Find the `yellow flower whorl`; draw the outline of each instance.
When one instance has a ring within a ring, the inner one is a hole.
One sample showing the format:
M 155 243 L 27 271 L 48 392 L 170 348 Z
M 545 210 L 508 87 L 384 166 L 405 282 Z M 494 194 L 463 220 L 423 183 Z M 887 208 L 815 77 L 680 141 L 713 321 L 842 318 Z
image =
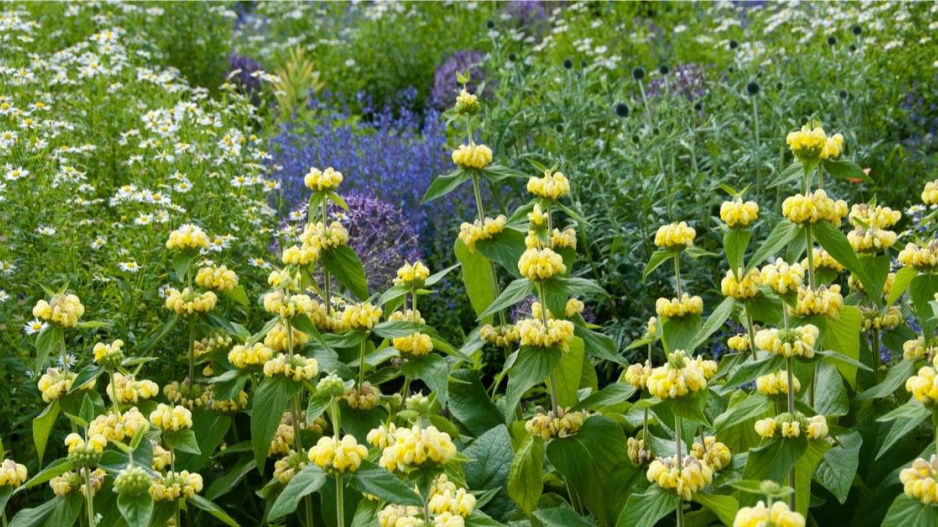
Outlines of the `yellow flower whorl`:
M 784 501 L 777 501 L 773 503 L 771 509 L 767 507 L 762 501 L 759 501 L 755 507 L 743 507 L 739 509 L 734 520 L 733 527 L 805 527 L 805 518 L 799 513 L 795 511 L 791 511 L 788 506 Z
M 544 173 L 542 177 L 532 177 L 528 180 L 527 187 L 527 191 L 532 194 L 543 199 L 554 201 L 570 193 L 570 182 L 562 172 L 551 172 L 549 171 Z
M 802 357 L 810 360 L 814 355 L 814 346 L 819 336 L 819 330 L 815 325 L 808 324 L 786 330 L 771 328 L 757 331 L 754 340 L 757 347 L 762 350 L 788 358 L 793 357 Z
M 304 183 L 307 188 L 316 192 L 332 192 L 343 182 L 343 176 L 340 172 L 336 171 L 330 166 L 324 172 L 316 168 L 311 168 L 309 172 L 304 176 Z
M 737 278 L 737 274 L 729 269 L 721 282 L 721 290 L 723 295 L 742 301 L 753 298 L 758 292 L 758 287 L 761 283 L 761 276 L 758 270 L 752 268 L 749 272 L 742 276 L 741 280 Z M 742 275 L 742 268 L 738 271 Z
M 720 213 L 721 220 L 730 228 L 744 228 L 749 226 L 757 220 L 759 211 L 759 207 L 757 203 L 753 201 L 744 202 L 738 197 L 731 201 L 726 201 L 721 204 Z
M 518 268 L 522 275 L 532 281 L 546 280 L 556 275 L 566 273 L 566 267 L 561 256 L 549 248 L 530 248 L 523 253 L 518 263 Z
M 495 218 L 485 218 L 484 223 L 476 220 L 472 223 L 462 223 L 458 237 L 471 251 L 475 251 L 475 246 L 478 241 L 489 240 L 502 232 L 507 223 L 507 217 L 502 214 Z
M 336 474 L 353 473 L 357 471 L 363 461 L 368 455 L 368 449 L 364 446 L 358 444 L 354 436 L 346 435 L 340 440 L 327 436 L 320 438 L 316 445 L 310 448 L 308 455 L 309 460 L 329 473 Z
M 680 222 L 663 225 L 656 231 L 654 243 L 657 247 L 670 250 L 681 250 L 693 246 L 694 240 L 696 236 L 696 230 L 683 221 Z
M 656 302 L 656 312 L 659 317 L 666 319 L 675 319 L 690 315 L 698 315 L 702 313 L 703 307 L 703 302 L 701 297 L 697 296 L 692 297 L 684 293 L 680 299 L 676 298 L 669 300 L 665 298 L 659 298 Z
M 197 273 L 195 280 L 196 284 L 203 288 L 216 290 L 222 292 L 230 291 L 238 286 L 238 276 L 233 270 L 229 270 L 225 265 L 218 267 L 214 266 L 201 268 Z
M 790 265 L 779 257 L 774 264 L 768 264 L 761 269 L 760 275 L 761 283 L 768 286 L 775 292 L 780 295 L 785 295 L 796 290 L 802 286 L 805 275 L 805 269 L 797 263 Z
M 806 224 L 813 224 L 823 220 L 838 227 L 843 217 L 848 215 L 847 203 L 842 200 L 835 201 L 827 196 L 826 192 L 822 189 L 818 189 L 814 193 L 805 195 L 799 193 L 784 200 L 782 206 L 784 216 L 793 223 L 801 225 Z
M 73 294 L 62 294 L 51 297 L 50 301 L 42 300 L 37 301 L 32 311 L 33 314 L 36 318 L 48 321 L 63 327 L 75 327 L 85 310 L 79 298 Z
M 192 251 L 196 251 L 209 248 L 210 243 L 207 234 L 199 227 L 192 224 L 184 224 L 176 230 L 171 232 L 164 246 L 169 250 Z
M 485 168 L 491 164 L 493 157 L 493 153 L 491 149 L 485 145 L 481 144 L 463 144 L 456 148 L 452 153 L 452 161 L 459 167 L 465 169 L 481 169 Z
M 683 350 L 675 350 L 669 355 L 667 363 L 651 370 L 646 382 L 648 393 L 660 399 L 670 399 L 679 398 L 706 389 L 708 384 L 708 380 L 716 374 L 717 368 L 717 362 L 710 360 L 706 360 L 701 357 L 695 359 L 689 358 Z

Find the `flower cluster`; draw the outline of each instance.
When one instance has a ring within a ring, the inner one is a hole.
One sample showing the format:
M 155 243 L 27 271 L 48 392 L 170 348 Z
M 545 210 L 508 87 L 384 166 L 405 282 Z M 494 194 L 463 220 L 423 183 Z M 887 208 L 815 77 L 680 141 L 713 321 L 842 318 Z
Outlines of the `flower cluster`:
M 905 267 L 910 267 L 922 272 L 931 272 L 938 268 L 938 241 L 932 241 L 926 245 L 922 246 L 910 242 L 899 252 L 898 259 L 901 264 Z
M 212 396 L 212 389 L 211 385 L 203 385 L 186 382 L 173 381 L 164 386 L 163 392 L 166 397 L 171 403 L 182 406 L 191 410 L 197 408 L 205 407 L 210 404 Z
M 458 239 L 468 247 L 470 251 L 474 251 L 476 242 L 491 239 L 502 232 L 507 223 L 507 216 L 500 215 L 495 218 L 487 218 L 482 222 L 475 220 L 472 224 L 466 223 L 461 223 Z
M 131 403 L 136 404 L 141 401 L 155 397 L 159 392 L 159 387 L 155 382 L 144 379 L 138 380 L 132 375 L 125 375 L 116 371 L 113 375 L 113 382 L 108 384 L 105 391 L 111 400 L 120 403 Z
M 785 295 L 796 290 L 802 286 L 805 275 L 805 268 L 796 263 L 790 265 L 779 257 L 774 264 L 768 264 L 761 269 L 760 274 L 761 283 L 769 287 L 776 293 L 780 295 Z
M 774 418 L 767 418 L 759 420 L 755 423 L 755 430 L 761 437 L 766 438 L 780 437 L 784 439 L 799 438 L 804 432 L 808 439 L 813 440 L 825 439 L 828 435 L 828 427 L 826 419 L 822 414 L 808 418 L 799 412 L 795 413 L 783 413 Z
M 124 342 L 118 338 L 110 344 L 100 343 L 95 344 L 93 349 L 94 361 L 107 369 L 113 370 L 120 365 L 124 357 L 122 349 Z
M 485 341 L 496 346 L 504 348 L 510 347 L 520 339 L 520 334 L 516 326 L 511 324 L 495 327 L 489 324 L 485 324 L 480 328 L 479 333 L 480 337 Z
M 663 319 L 676 319 L 701 314 L 703 310 L 703 299 L 699 296 L 690 296 L 685 293 L 679 298 L 674 298 L 670 300 L 663 298 L 659 298 L 656 302 L 656 314 Z
M 839 133 L 829 137 L 822 127 L 812 127 L 806 123 L 800 130 L 790 132 L 786 138 L 786 142 L 794 156 L 803 163 L 809 163 L 838 157 L 842 153 L 844 137 Z
M 762 350 L 788 358 L 795 357 L 812 358 L 815 352 L 814 347 L 820 333 L 818 328 L 810 323 L 805 325 L 787 329 L 766 329 L 757 331 L 754 340 L 755 345 Z
M 741 507 L 737 513 L 734 520 L 733 527 L 805 527 L 805 519 L 800 513 L 790 510 L 788 504 L 783 501 L 777 501 L 772 504 L 770 508 L 765 505 L 763 501 L 759 501 L 755 507 Z
M 410 335 L 402 337 L 397 337 L 392 339 L 392 344 L 395 349 L 399 351 L 402 355 L 416 357 L 424 356 L 431 352 L 434 348 L 430 335 L 418 332 L 416 332 Z
M 541 178 L 536 177 L 532 177 L 528 180 L 527 187 L 528 192 L 542 199 L 554 201 L 566 195 L 570 192 L 570 184 L 568 179 L 560 172 L 546 171 Z
M 468 92 L 467 90 L 463 89 L 456 98 L 456 101 L 454 107 L 455 112 L 460 115 L 473 115 L 477 113 L 481 110 L 481 106 L 478 102 L 477 96 Z
M 118 495 L 139 496 L 148 493 L 152 483 L 150 477 L 142 467 L 129 467 L 123 470 L 115 477 L 114 484 L 114 490 Z
M 77 377 L 76 373 L 62 371 L 56 368 L 49 368 L 40 378 L 37 386 L 42 394 L 43 401 L 49 403 L 64 395 L 71 389 L 72 385 Z M 96 381 L 93 379 L 79 388 L 83 390 L 91 390 L 95 385 Z
M 924 366 L 918 370 L 917 374 L 910 377 L 906 382 L 906 390 L 912 394 L 913 398 L 928 407 L 932 407 L 938 399 L 938 376 L 934 367 Z
M 405 286 L 409 288 L 421 287 L 430 274 L 429 270 L 421 261 L 416 261 L 412 264 L 407 261 L 397 272 L 397 276 L 393 281 L 394 285 L 399 286 Z
M 902 316 L 901 309 L 896 306 L 891 306 L 883 312 L 875 308 L 861 308 L 862 314 L 861 329 L 866 332 L 873 330 L 884 331 L 888 331 L 896 328 L 902 321 Z
M 900 480 L 904 487 L 905 494 L 911 498 L 917 499 L 926 505 L 930 505 L 938 503 L 938 483 L 935 482 L 938 477 L 938 458 L 933 454 L 929 461 L 919 457 L 912 463 L 911 467 L 904 469 L 900 472 Z
M 287 454 L 276 461 L 273 476 L 276 480 L 285 485 L 291 481 L 296 474 L 306 466 L 308 457 L 305 453 L 289 450 Z
M 75 491 L 79 491 L 82 496 L 86 496 L 86 484 L 85 479 L 81 473 L 72 471 L 67 471 L 62 474 L 51 479 L 48 483 L 56 496 L 65 496 Z M 99 468 L 91 471 L 88 475 L 91 483 L 91 496 L 96 495 L 103 485 L 106 473 L 103 469 Z
M 852 207 L 848 217 L 851 224 L 856 228 L 847 235 L 849 241 L 855 252 L 878 252 L 893 246 L 899 237 L 894 231 L 888 230 L 896 224 L 902 217 L 901 212 L 895 211 L 888 207 L 876 205 L 872 206 L 865 204 L 857 204 Z
M 368 442 L 377 447 L 383 449 L 379 464 L 387 470 L 404 472 L 428 465 L 444 465 L 456 456 L 456 448 L 448 434 L 440 431 L 434 426 L 423 428 L 417 424 L 411 428 L 387 428 L 383 427 L 370 431 L 368 435 Z
M 179 315 L 189 316 L 198 313 L 206 313 L 211 311 L 216 307 L 217 297 L 214 292 L 208 291 L 200 293 L 191 291 L 188 287 L 180 291 L 174 288 L 168 288 L 166 291 L 165 307 Z
M 627 383 L 631 385 L 638 390 L 642 390 L 646 389 L 648 379 L 653 369 L 651 362 L 647 361 L 643 364 L 631 364 L 622 375 L 622 379 Z
M 706 360 L 701 357 L 694 359 L 689 358 L 683 350 L 675 350 L 668 356 L 668 362 L 661 366 L 654 368 L 648 376 L 646 383 L 648 392 L 653 396 L 663 399 L 670 399 L 682 397 L 706 389 L 709 379 L 715 375 L 717 370 L 717 362 L 710 360 Z
M 343 246 L 349 244 L 349 231 L 338 221 L 334 221 L 328 225 L 322 222 L 308 223 L 300 237 L 301 249 L 310 256 L 311 261 L 315 260 L 321 251 L 325 251 Z
M 934 180 L 936 181 L 927 182 L 921 194 L 921 199 L 924 204 L 929 205 L 938 205 L 938 180 Z
M 845 269 L 838 261 L 824 249 L 813 248 L 811 252 L 813 258 L 815 269 L 820 270 L 825 269 L 839 273 Z M 805 269 L 809 268 L 809 260 L 806 256 L 801 263 L 801 267 Z
M 744 228 L 748 227 L 756 221 L 758 217 L 759 207 L 757 203 L 753 201 L 743 202 L 741 198 L 737 198 L 732 201 L 726 201 L 721 204 L 720 211 L 720 218 L 730 229 Z
M 135 407 L 134 407 L 120 414 L 112 413 L 103 414 L 95 418 L 88 426 L 88 433 L 89 437 L 102 436 L 108 440 L 120 442 L 131 439 L 140 433 L 146 433 L 150 428 L 150 424 L 141 412 Z
M 0 466 L 0 487 L 8 486 L 16 488 L 25 483 L 28 478 L 28 474 L 26 466 L 18 463 L 10 459 L 5 459 Z
M 533 281 L 547 280 L 556 275 L 563 274 L 567 270 L 562 257 L 551 249 L 546 247 L 541 249 L 535 248 L 528 248 L 521 256 L 518 263 L 518 268 L 522 276 Z
M 363 411 L 367 411 L 375 407 L 379 401 L 381 396 L 380 390 L 369 381 L 365 381 L 359 389 L 351 389 L 343 395 L 350 408 Z
M 657 247 L 669 250 L 681 250 L 693 246 L 694 240 L 696 236 L 696 230 L 688 225 L 685 221 L 663 225 L 658 229 L 655 235 L 654 243 Z
M 758 287 L 761 283 L 761 276 L 758 270 L 752 269 L 743 276 L 742 269 L 737 272 L 741 276 L 741 280 L 736 273 L 729 269 L 721 282 L 721 286 L 722 294 L 740 301 L 744 301 L 753 298 L 758 292 Z
M 910 361 L 925 360 L 932 361 L 938 354 L 938 342 L 934 338 L 929 340 L 926 345 L 925 337 L 919 337 L 906 341 L 903 345 L 903 359 Z
M 428 506 L 430 513 L 437 515 L 454 515 L 464 518 L 471 515 L 476 505 L 476 497 L 464 488 L 458 487 L 455 483 L 451 482 L 446 474 L 442 474 L 438 476 L 431 489 Z
M 170 406 L 160 403 L 154 411 L 150 414 L 149 418 L 151 423 L 162 431 L 178 431 L 192 428 L 193 424 L 191 411 L 182 406 Z
M 358 444 L 354 436 L 346 435 L 340 440 L 327 436 L 320 438 L 317 444 L 310 449 L 308 454 L 309 460 L 330 474 L 355 473 L 368 454 L 368 449 L 364 446 Z
M 675 491 L 683 500 L 688 501 L 692 499 L 693 494 L 710 484 L 713 479 L 713 469 L 701 460 L 693 456 L 689 455 L 682 459 L 681 467 L 679 470 L 676 457 L 664 458 L 658 457 L 649 465 L 646 475 L 648 481 L 656 484 L 664 489 Z
M 175 502 L 182 498 L 190 499 L 196 494 L 202 491 L 203 487 L 203 480 L 201 475 L 183 470 L 179 472 L 168 472 L 164 475 L 158 475 L 153 482 L 149 490 L 152 498 L 156 501 L 164 501 Z
M 68 448 L 68 459 L 74 463 L 78 468 L 89 468 L 94 466 L 100 458 L 107 444 L 107 438 L 99 434 L 88 436 L 87 440 L 77 433 L 74 432 L 65 437 L 64 443 Z
M 727 345 L 729 349 L 738 352 L 742 352 L 749 351 L 751 342 L 750 335 L 741 333 L 731 336 L 727 341 Z
M 574 336 L 574 326 L 572 322 L 558 319 L 548 319 L 546 327 L 543 320 L 536 318 L 526 318 L 517 322 L 516 327 L 521 345 L 543 348 L 559 347 L 564 352 L 569 351 L 569 344 Z
M 650 448 L 646 443 L 645 439 L 640 439 L 633 437 L 629 437 L 627 443 L 628 455 L 632 464 L 636 466 L 641 466 L 653 459 L 654 455 Z
M 341 319 L 344 326 L 353 331 L 366 330 L 371 330 L 379 321 L 383 313 L 382 309 L 368 302 L 358 304 L 351 304 L 347 305 L 342 314 Z
M 210 244 L 209 237 L 200 227 L 190 224 L 184 224 L 176 230 L 171 232 L 165 244 L 166 248 L 170 250 L 191 251 L 198 251 L 209 248 Z
M 828 287 L 823 285 L 816 289 L 812 289 L 808 287 L 799 287 L 796 305 L 794 312 L 800 316 L 821 315 L 831 318 L 838 318 L 843 307 L 843 297 L 840 292 L 841 290 L 839 285 L 835 284 Z
M 307 188 L 316 192 L 326 193 L 335 191 L 343 181 L 343 176 L 340 172 L 336 171 L 330 166 L 324 172 L 316 168 L 311 168 L 308 173 L 304 176 L 304 183 Z
M 263 297 L 263 307 L 267 312 L 278 316 L 284 319 L 290 319 L 299 316 L 310 316 L 319 310 L 320 305 L 307 295 L 303 294 L 293 294 L 280 290 L 276 290 L 266 293 Z
M 525 422 L 525 428 L 529 433 L 542 437 L 545 441 L 555 438 L 564 438 L 575 434 L 583 425 L 589 414 L 583 411 L 577 411 L 571 412 L 564 409 L 560 409 L 559 415 L 555 416 L 552 411 L 538 413 L 529 420 Z
M 252 345 L 236 345 L 228 352 L 228 359 L 235 368 L 240 369 L 247 369 L 257 367 L 264 364 L 273 356 L 274 350 L 263 343 L 256 343 Z M 295 332 L 294 337 L 294 347 L 298 344 L 297 334 Z
M 317 359 L 305 357 L 299 354 L 292 355 L 281 353 L 264 363 L 263 372 L 266 377 L 282 376 L 295 381 L 311 380 L 318 375 L 319 371 L 318 363 Z
M 788 373 L 785 369 L 780 371 L 760 376 L 756 379 L 756 387 L 758 391 L 764 395 L 773 396 L 785 395 L 789 392 L 788 377 Z M 801 383 L 793 374 L 792 379 L 792 384 L 795 392 L 801 391 Z
M 278 322 L 265 336 L 263 345 L 274 351 L 281 352 L 289 351 L 290 347 L 290 337 L 292 337 L 292 344 L 295 349 L 302 348 L 308 344 L 310 340 L 310 336 L 305 333 L 292 328 L 292 336 L 288 331 L 287 327 Z M 313 300 L 313 306 L 314 312 L 310 315 L 313 321 L 319 328 L 326 319 L 325 307 Z M 264 352 L 257 349 L 255 345 L 253 352 L 263 354 Z
M 452 162 L 462 169 L 484 169 L 492 162 L 493 156 L 492 150 L 488 147 L 482 144 L 463 144 L 453 151 L 452 156 Z
M 847 203 L 842 200 L 835 201 L 827 196 L 826 192 L 822 189 L 818 189 L 812 194 L 797 194 L 784 200 L 782 206 L 784 216 L 794 224 L 813 224 L 819 221 L 825 221 L 839 227 L 843 217 L 848 214 Z
M 206 289 L 211 289 L 222 292 L 226 292 L 235 289 L 238 285 L 238 277 L 235 272 L 223 265 L 219 267 L 213 266 L 200 268 L 197 273 L 195 279 L 196 284 Z
M 73 294 L 61 294 L 52 297 L 48 302 L 45 300 L 39 300 L 35 305 L 32 312 L 35 317 L 42 320 L 48 321 L 63 327 L 75 327 L 85 310 L 79 298 Z

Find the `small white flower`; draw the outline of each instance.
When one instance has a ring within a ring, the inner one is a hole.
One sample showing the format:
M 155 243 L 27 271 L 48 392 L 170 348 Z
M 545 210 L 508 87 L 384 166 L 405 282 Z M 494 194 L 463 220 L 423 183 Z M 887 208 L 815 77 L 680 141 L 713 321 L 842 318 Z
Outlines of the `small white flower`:
M 52 236 L 56 234 L 56 230 L 52 227 L 46 226 L 41 226 L 36 229 L 36 233 L 46 236 Z
M 133 273 L 139 272 L 140 268 L 136 261 L 130 260 L 132 261 L 123 262 L 119 263 L 119 268 L 123 271 Z
M 1 289 L 0 290 L 0 302 L 4 302 L 8 300 L 9 299 L 9 295 L 8 294 L 5 290 Z
M 26 323 L 23 328 L 25 333 L 28 335 L 33 335 L 41 332 L 47 327 L 47 323 L 41 321 L 37 319 L 31 321 Z

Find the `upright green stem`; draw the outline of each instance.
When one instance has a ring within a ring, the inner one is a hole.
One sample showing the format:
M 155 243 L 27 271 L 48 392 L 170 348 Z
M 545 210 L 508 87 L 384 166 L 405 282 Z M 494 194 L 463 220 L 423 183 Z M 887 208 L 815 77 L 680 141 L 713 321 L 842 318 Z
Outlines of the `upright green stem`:
M 754 339 L 754 334 L 755 332 L 754 327 L 753 320 L 750 314 L 748 303 L 744 305 L 744 310 L 747 323 L 747 329 L 749 336 L 750 345 L 750 349 L 753 359 L 757 358 L 756 357 L 756 347 Z M 783 312 L 787 307 L 783 305 Z
M 324 291 L 327 315 L 331 314 L 332 310 L 331 291 L 331 276 L 328 270 L 323 267 Z M 327 201 L 324 196 L 321 202 L 321 214 L 324 228 L 327 224 L 328 215 L 327 212 Z
M 805 227 L 807 254 L 809 277 L 809 285 L 812 290 L 814 290 L 816 285 L 815 276 L 815 270 L 813 250 L 813 240 L 812 225 L 808 223 Z
M 485 212 L 482 200 L 478 174 L 472 173 L 472 181 L 473 189 L 477 211 L 477 218 L 481 226 L 485 221 Z M 490 278 L 494 294 L 496 298 L 500 295 L 500 289 L 498 281 L 494 262 L 490 262 Z M 503 310 L 498 310 L 498 316 L 500 325 L 505 325 L 507 321 Z
M 757 96 L 753 94 L 752 98 L 753 116 L 755 142 L 753 150 L 756 168 L 757 194 L 758 198 L 761 200 L 763 189 L 763 185 L 761 173 L 759 124 Z
M 879 331 L 874 328 L 871 331 L 871 351 L 874 368 L 874 376 L 878 382 L 878 380 L 880 373 L 881 364 Z
M 682 294 L 681 278 L 680 263 L 680 253 L 678 252 L 674 254 L 674 267 L 675 275 L 676 291 L 678 300 L 680 301 Z
M 675 416 L 675 430 L 676 464 L 679 475 L 682 473 L 682 445 L 683 441 L 682 434 L 682 425 L 680 416 Z M 677 508 L 677 527 L 684 527 L 683 502 L 683 498 L 679 498 L 679 502 Z
M 86 508 L 90 527 L 95 527 L 95 516 L 93 502 L 93 488 L 91 483 L 90 468 L 85 467 L 83 470 L 85 478 L 85 490 Z
M 337 517 L 337 523 L 338 527 L 345 527 L 344 495 L 344 480 L 343 475 L 339 474 L 335 477 L 336 481 L 336 495 Z
M 189 316 L 189 351 L 188 355 L 189 363 L 189 372 L 187 380 L 187 387 L 191 389 L 194 378 L 194 352 L 195 330 L 194 316 Z
M 297 452 L 303 452 L 304 448 L 301 436 L 301 427 L 300 422 L 302 418 L 300 403 L 302 390 L 291 398 L 291 420 L 294 432 L 294 445 Z M 292 360 L 294 349 L 293 327 L 290 319 L 285 318 L 283 321 L 287 331 L 288 352 Z M 310 496 L 304 496 L 304 512 L 307 526 L 313 526 L 312 504 Z
M 365 358 L 367 337 L 363 339 L 360 345 L 359 377 L 358 389 L 360 394 L 361 394 L 363 387 L 364 382 L 365 362 Z
M 62 332 L 62 336 L 60 338 L 60 360 L 62 364 L 63 373 L 68 373 L 70 368 L 67 360 L 66 345 L 65 341 L 64 332 Z
M 791 415 L 795 412 L 794 401 L 793 358 L 789 357 L 787 360 L 787 371 L 788 393 L 787 395 L 788 411 Z M 789 479 L 791 488 L 796 489 L 796 477 L 794 468 L 792 468 Z M 795 491 L 790 496 L 790 508 L 794 511 L 796 506 L 795 501 Z
M 551 404 L 554 417 L 559 417 L 559 408 L 557 395 L 555 374 L 551 370 L 548 381 L 551 400 Z M 537 283 L 538 295 L 541 307 L 542 322 L 544 326 L 544 330 L 547 331 L 549 321 L 547 313 L 548 309 L 542 283 Z
M 113 368 L 109 369 L 109 374 L 111 382 L 111 393 L 109 394 L 112 398 L 113 406 L 115 413 L 120 418 L 119 399 L 117 387 L 115 379 L 115 373 Z

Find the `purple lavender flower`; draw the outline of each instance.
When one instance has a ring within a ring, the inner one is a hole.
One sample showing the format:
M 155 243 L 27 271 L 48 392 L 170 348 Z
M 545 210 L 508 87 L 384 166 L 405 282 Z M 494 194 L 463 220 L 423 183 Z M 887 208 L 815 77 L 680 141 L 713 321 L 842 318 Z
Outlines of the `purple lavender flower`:
M 564 5 L 566 3 L 561 1 L 539 0 L 511 0 L 505 4 L 505 11 L 517 25 L 519 27 L 528 31 L 536 36 L 541 34 L 546 27 L 548 19 L 552 11 L 556 8 Z
M 482 52 L 471 50 L 456 52 L 439 65 L 434 74 L 434 84 L 430 93 L 430 105 L 442 111 L 454 104 L 460 86 L 457 80 L 457 73 L 463 73 L 468 69 L 470 73 L 470 81 L 467 85 L 467 89 L 473 93 L 478 85 L 485 79 L 484 72 L 480 64 L 485 59 Z
M 667 75 L 657 76 L 648 83 L 646 91 L 649 98 L 658 97 L 667 93 L 682 95 L 692 101 L 704 95 L 708 89 L 705 69 L 697 64 L 690 63 L 677 65 Z
M 232 53 L 229 58 L 229 72 L 240 70 L 238 74 L 232 79 L 234 83 L 240 87 L 242 91 L 251 97 L 252 102 L 257 102 L 256 100 L 261 89 L 261 82 L 259 78 L 252 76 L 253 73 L 262 69 L 260 63 L 247 56 L 236 53 Z

